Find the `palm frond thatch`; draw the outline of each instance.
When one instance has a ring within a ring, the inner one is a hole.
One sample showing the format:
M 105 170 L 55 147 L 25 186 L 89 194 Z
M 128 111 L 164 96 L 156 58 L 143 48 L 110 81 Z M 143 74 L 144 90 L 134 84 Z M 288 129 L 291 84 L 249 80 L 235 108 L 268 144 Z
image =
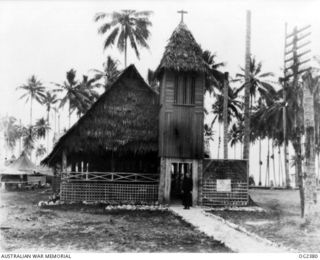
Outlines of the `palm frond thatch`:
M 144 80 L 138 72 L 134 65 L 130 65 L 92 106 L 78 121 L 78 122 L 69 129 L 65 135 L 60 138 L 53 150 L 41 163 L 52 166 L 59 161 L 60 163 L 63 149 L 67 154 L 76 153 L 98 153 L 103 151 L 122 152 L 132 152 L 136 154 L 141 154 L 158 151 L 158 114 L 159 110 L 158 101 L 158 95 Z
M 158 76 L 163 69 L 181 71 L 206 72 L 206 63 L 203 59 L 202 54 L 203 53 L 201 48 L 195 40 L 192 34 L 184 23 L 180 23 L 171 36 L 167 45 L 163 56 L 159 66 L 156 71 Z

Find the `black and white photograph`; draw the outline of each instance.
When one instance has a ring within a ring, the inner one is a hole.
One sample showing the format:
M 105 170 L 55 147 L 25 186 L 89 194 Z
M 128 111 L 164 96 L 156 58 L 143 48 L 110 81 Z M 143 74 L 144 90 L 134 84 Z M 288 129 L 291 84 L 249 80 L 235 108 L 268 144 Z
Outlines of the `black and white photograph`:
M 320 258 L 320 0 L 211 0 L 91 0 L 0 0 L 0 259 L 97 259 L 137 257 L 157 257 L 169 253 L 170 258 L 203 257 L 208 258 L 249 257 L 305 259 Z M 189 253 L 203 253 L 198 256 Z

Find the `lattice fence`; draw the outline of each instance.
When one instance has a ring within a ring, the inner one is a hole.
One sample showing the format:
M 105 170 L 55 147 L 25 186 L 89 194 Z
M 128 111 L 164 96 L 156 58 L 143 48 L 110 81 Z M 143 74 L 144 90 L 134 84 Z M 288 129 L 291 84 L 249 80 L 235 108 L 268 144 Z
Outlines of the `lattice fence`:
M 158 200 L 158 188 L 159 188 L 157 183 L 151 184 L 125 183 L 117 183 L 109 182 L 111 183 L 87 182 L 61 182 L 61 200 L 67 202 L 79 202 L 83 201 L 92 202 L 135 202 L 154 202 Z
M 247 205 L 249 197 L 248 192 L 248 166 L 247 161 L 243 160 L 209 160 L 204 160 L 204 169 L 202 183 L 202 188 L 201 195 L 202 205 L 210 207 L 223 206 L 242 206 Z
M 159 180 L 159 174 L 141 173 L 119 172 L 63 172 L 61 175 L 61 180 L 64 181 L 80 182 L 84 181 L 89 182 L 98 182 L 96 181 L 103 182 L 136 182 L 151 183 L 158 182 Z
M 237 182 L 235 181 L 231 182 L 231 192 L 221 192 L 217 191 L 217 187 L 216 180 L 210 179 L 203 181 L 202 194 L 202 205 L 210 207 L 221 206 L 242 206 L 247 205 L 248 199 L 248 186 L 247 182 Z

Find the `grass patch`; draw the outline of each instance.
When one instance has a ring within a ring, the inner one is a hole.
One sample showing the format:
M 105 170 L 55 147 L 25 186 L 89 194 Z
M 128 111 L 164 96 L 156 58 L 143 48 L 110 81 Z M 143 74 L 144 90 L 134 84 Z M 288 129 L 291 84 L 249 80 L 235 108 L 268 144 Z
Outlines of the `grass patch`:
M 256 190 L 250 190 L 250 194 L 252 198 L 258 205 L 266 210 L 266 212 L 227 211 L 217 211 L 211 210 L 210 213 L 218 216 L 243 227 L 247 230 L 260 236 L 287 247 L 304 252 L 318 252 L 320 243 L 320 215 L 314 219 L 313 223 L 306 226 L 300 216 L 300 205 L 298 190 Z

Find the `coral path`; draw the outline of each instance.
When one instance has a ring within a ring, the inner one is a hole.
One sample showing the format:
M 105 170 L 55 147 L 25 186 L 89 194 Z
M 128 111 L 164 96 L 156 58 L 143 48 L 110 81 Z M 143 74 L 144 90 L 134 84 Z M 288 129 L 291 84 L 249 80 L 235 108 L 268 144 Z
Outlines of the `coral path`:
M 288 253 L 289 251 L 283 248 L 278 247 L 267 240 L 261 239 L 249 233 L 237 230 L 226 223 L 222 221 L 218 218 L 205 213 L 203 209 L 199 207 L 193 207 L 189 210 L 185 210 L 180 206 L 171 206 L 170 209 L 174 214 L 181 216 L 184 220 L 188 222 L 206 234 L 223 243 L 232 250 L 236 252 L 243 253 Z

